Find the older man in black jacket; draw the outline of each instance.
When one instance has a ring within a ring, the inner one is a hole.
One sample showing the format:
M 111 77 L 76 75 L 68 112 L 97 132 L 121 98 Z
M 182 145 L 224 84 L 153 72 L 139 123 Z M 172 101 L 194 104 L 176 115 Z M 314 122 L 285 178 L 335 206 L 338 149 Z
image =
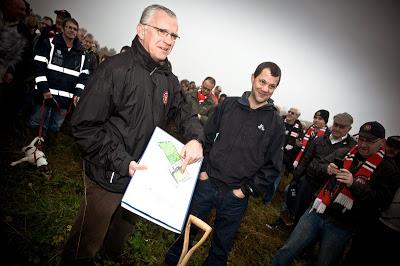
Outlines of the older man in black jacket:
M 204 138 L 201 124 L 180 90 L 178 78 L 172 73 L 170 63 L 167 58 L 179 36 L 176 15 L 168 8 L 158 5 L 151 5 L 144 10 L 137 28 L 137 34 L 129 51 L 111 58 L 101 64 L 89 81 L 72 119 L 73 134 L 83 153 L 85 174 L 85 192 L 79 213 L 63 253 L 64 262 L 73 264 L 93 259 L 102 245 L 107 255 L 116 261 L 120 260 L 123 247 L 133 226 L 134 215 L 120 206 L 121 200 L 132 175 L 138 170 L 147 168 L 138 162 L 145 149 L 156 126 L 163 127 L 169 118 L 174 118 L 178 125 L 184 132 L 184 137 L 189 141 L 180 153 L 184 159 L 182 171 L 191 163 L 200 160 L 202 156 L 202 143 Z
M 331 133 L 317 138 L 315 140 L 306 151 L 299 165 L 294 172 L 299 181 L 296 198 L 295 209 L 295 222 L 297 222 L 305 211 L 309 206 L 313 199 L 315 192 L 322 187 L 326 180 L 323 178 L 326 171 L 327 163 L 321 163 L 322 159 L 335 151 L 335 150 L 342 149 L 345 153 L 355 146 L 356 142 L 349 134 L 353 120 L 352 116 L 347 113 L 340 113 L 335 115 L 333 125 L 331 129 Z

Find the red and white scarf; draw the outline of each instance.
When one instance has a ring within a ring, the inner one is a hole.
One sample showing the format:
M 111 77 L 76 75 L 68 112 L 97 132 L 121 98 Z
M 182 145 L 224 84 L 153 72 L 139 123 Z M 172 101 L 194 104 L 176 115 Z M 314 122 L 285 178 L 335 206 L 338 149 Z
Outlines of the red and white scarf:
M 341 205 L 344 207 L 343 212 L 352 208 L 353 204 L 353 197 L 349 189 L 342 183 L 336 181 L 336 177 L 332 176 L 326 183 L 322 189 L 319 192 L 314 202 L 310 211 L 315 209 L 317 213 L 324 213 L 327 206 L 333 202 Z M 353 176 L 354 180 L 353 182 L 357 182 L 363 184 L 369 183 L 372 174 L 382 161 L 384 156 L 384 149 L 382 146 L 379 151 L 367 158 L 367 160 L 359 167 L 357 171 Z M 359 150 L 357 145 L 353 147 L 345 157 L 343 163 L 343 168 L 349 170 L 353 162 L 354 156 Z
M 302 145 L 301 149 L 297 155 L 295 161 L 294 160 L 294 165 L 298 166 L 297 165 L 299 162 L 302 156 L 310 138 L 315 136 L 316 135 L 318 137 L 324 135 L 327 128 L 328 127 L 324 127 L 320 129 L 319 130 L 315 135 L 315 127 L 316 126 L 312 125 L 307 130 L 303 138 Z
M 203 103 L 208 97 L 209 96 L 205 96 L 202 94 L 202 90 L 203 89 L 199 88 L 197 94 L 197 98 L 199 103 Z

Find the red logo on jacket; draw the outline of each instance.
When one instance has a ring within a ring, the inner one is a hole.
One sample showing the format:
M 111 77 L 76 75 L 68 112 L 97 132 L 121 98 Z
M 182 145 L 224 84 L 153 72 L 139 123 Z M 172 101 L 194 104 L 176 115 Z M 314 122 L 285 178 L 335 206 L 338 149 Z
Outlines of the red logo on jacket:
M 167 105 L 168 101 L 168 90 L 165 90 L 163 93 L 163 97 L 162 97 L 164 105 Z

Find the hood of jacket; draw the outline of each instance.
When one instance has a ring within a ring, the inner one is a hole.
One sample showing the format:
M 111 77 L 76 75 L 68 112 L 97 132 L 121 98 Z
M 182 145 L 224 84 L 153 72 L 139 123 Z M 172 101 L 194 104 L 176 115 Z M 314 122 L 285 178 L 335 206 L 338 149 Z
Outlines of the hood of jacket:
M 251 93 L 250 91 L 245 91 L 239 99 L 238 102 L 245 108 L 251 109 L 250 104 L 248 99 Z M 273 110 L 277 111 L 277 109 L 274 104 L 274 102 L 271 98 L 267 100 L 267 104 L 264 105 L 256 109 L 263 110 Z

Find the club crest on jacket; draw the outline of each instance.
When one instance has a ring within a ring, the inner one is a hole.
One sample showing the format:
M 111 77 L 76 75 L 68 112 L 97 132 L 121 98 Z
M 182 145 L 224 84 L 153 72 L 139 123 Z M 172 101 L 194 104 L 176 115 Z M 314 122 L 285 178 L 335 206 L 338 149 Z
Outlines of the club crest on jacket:
M 164 90 L 162 100 L 163 98 L 163 104 L 166 105 L 167 105 L 168 101 L 168 90 L 166 90 L 168 89 Z

